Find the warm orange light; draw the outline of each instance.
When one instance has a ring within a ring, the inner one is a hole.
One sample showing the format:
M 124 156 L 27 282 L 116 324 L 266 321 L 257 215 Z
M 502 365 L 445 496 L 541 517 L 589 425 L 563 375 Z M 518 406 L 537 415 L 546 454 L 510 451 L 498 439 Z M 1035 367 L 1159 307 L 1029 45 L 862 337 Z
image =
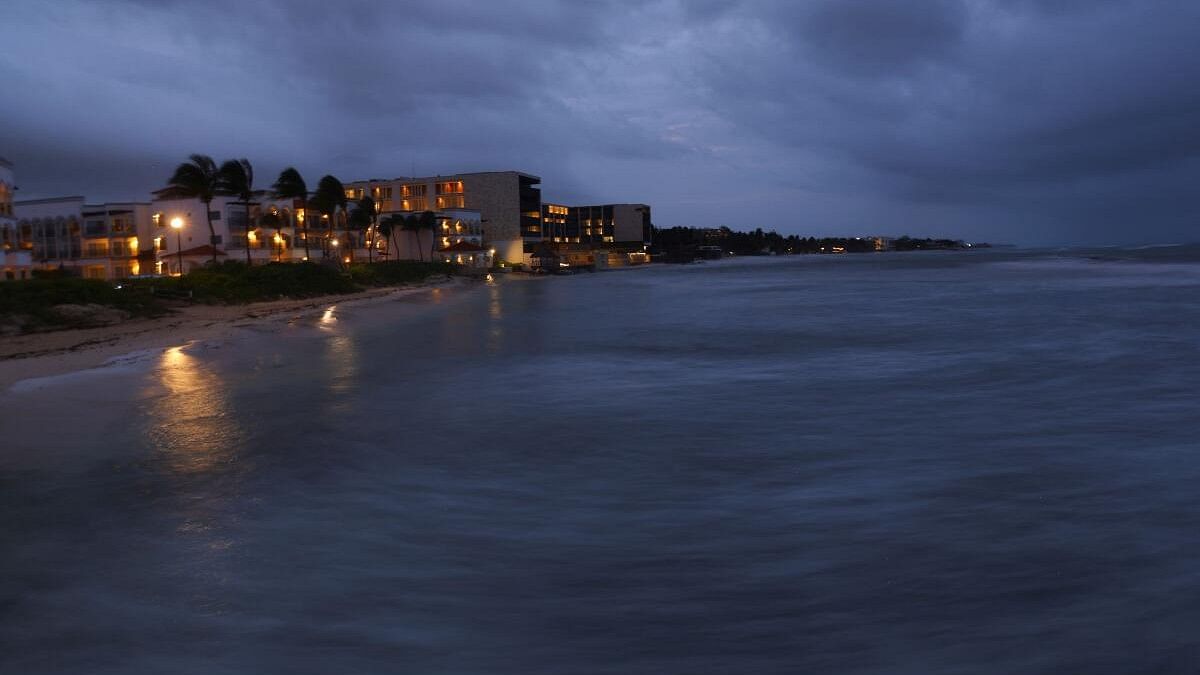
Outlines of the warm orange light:
M 170 226 L 174 229 L 178 230 L 183 228 L 184 224 L 182 218 L 178 217 L 173 217 L 170 222 Z

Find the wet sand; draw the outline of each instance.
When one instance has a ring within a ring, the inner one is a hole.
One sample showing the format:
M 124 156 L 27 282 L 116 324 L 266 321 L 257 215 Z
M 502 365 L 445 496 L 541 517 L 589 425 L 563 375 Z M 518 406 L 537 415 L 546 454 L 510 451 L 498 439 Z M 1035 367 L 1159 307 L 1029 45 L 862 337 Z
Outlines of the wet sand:
M 0 341 L 0 393 L 7 391 L 17 383 L 118 364 L 128 355 L 159 351 L 188 343 L 227 339 L 240 329 L 279 326 L 320 313 L 332 305 L 344 306 L 399 300 L 435 287 L 448 288 L 474 283 L 463 278 L 448 278 L 417 285 L 374 289 L 351 294 L 292 300 L 284 300 L 237 305 L 197 305 L 181 308 L 164 317 L 130 320 L 111 326 L 2 337 Z

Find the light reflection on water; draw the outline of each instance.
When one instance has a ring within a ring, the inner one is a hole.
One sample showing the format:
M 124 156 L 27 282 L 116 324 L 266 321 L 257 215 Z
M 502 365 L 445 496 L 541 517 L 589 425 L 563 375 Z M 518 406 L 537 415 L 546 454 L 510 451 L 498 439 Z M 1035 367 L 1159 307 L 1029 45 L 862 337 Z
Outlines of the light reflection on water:
M 155 373 L 165 393 L 152 399 L 146 419 L 150 426 L 149 435 L 154 438 L 173 471 L 183 474 L 209 472 L 231 461 L 241 433 L 227 396 L 226 384 L 217 370 L 190 353 L 186 345 L 164 350 Z

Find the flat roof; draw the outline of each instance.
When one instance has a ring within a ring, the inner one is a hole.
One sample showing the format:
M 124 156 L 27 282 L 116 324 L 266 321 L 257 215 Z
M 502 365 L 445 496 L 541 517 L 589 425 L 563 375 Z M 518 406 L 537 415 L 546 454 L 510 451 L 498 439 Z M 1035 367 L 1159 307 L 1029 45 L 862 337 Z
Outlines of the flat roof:
M 363 183 L 394 182 L 413 182 L 471 176 L 506 174 L 512 174 L 536 180 L 541 183 L 541 177 L 533 174 L 516 170 L 500 170 L 498 171 L 464 172 L 443 175 L 421 176 L 416 177 L 404 176 L 384 179 L 376 178 L 350 181 L 346 184 Z
M 70 196 L 50 198 L 23 200 L 18 200 L 13 202 L 14 206 L 19 205 L 29 205 L 50 204 L 67 202 L 72 201 L 85 201 L 85 196 Z

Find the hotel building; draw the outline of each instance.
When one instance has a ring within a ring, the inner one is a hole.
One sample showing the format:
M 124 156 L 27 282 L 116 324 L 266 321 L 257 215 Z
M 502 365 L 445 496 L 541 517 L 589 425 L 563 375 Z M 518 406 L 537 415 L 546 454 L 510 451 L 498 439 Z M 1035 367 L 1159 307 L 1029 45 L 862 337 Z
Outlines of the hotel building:
M 247 204 L 229 196 L 221 196 L 213 199 L 207 206 L 210 215 L 205 215 L 206 205 L 198 199 L 156 199 L 151 205 L 152 238 L 159 274 L 179 274 L 181 261 L 184 273 L 211 262 L 215 251 L 218 262 L 226 260 L 246 261 L 247 255 L 253 264 L 299 261 L 305 259 L 304 236 L 312 237 L 308 253 L 316 259 L 322 256 L 322 244 L 316 236 L 326 230 L 327 221 L 310 209 L 308 219 L 321 223 L 306 232 L 303 227 L 303 217 L 289 200 L 258 200 Z M 278 227 L 261 227 L 260 219 L 268 211 L 278 216 Z M 212 219 L 213 234 L 208 229 L 208 218 Z
M 614 204 L 591 206 L 571 206 L 547 203 L 542 206 L 543 241 L 551 244 L 572 265 L 591 265 L 599 267 L 648 261 L 643 251 L 650 241 L 651 229 L 651 208 L 644 204 Z
M 450 217 L 457 212 L 472 211 L 477 213 L 481 231 L 481 245 L 495 251 L 496 258 L 512 262 L 521 261 L 524 253 L 523 240 L 542 237 L 540 177 L 516 171 L 497 171 L 414 178 L 377 179 L 351 182 L 347 186 L 347 196 L 355 200 L 368 193 L 375 201 L 381 217 L 394 213 L 404 214 L 431 211 Z
M 82 196 L 15 201 L 17 245 L 30 251 L 32 269 L 69 270 L 86 278 L 117 279 L 155 272 L 151 235 L 150 204 L 136 202 L 87 204 Z
M 30 246 L 23 244 L 20 238 L 14 209 L 13 194 L 16 188 L 14 177 L 13 164 L 0 157 L 0 281 L 25 279 L 30 277 L 32 271 Z

